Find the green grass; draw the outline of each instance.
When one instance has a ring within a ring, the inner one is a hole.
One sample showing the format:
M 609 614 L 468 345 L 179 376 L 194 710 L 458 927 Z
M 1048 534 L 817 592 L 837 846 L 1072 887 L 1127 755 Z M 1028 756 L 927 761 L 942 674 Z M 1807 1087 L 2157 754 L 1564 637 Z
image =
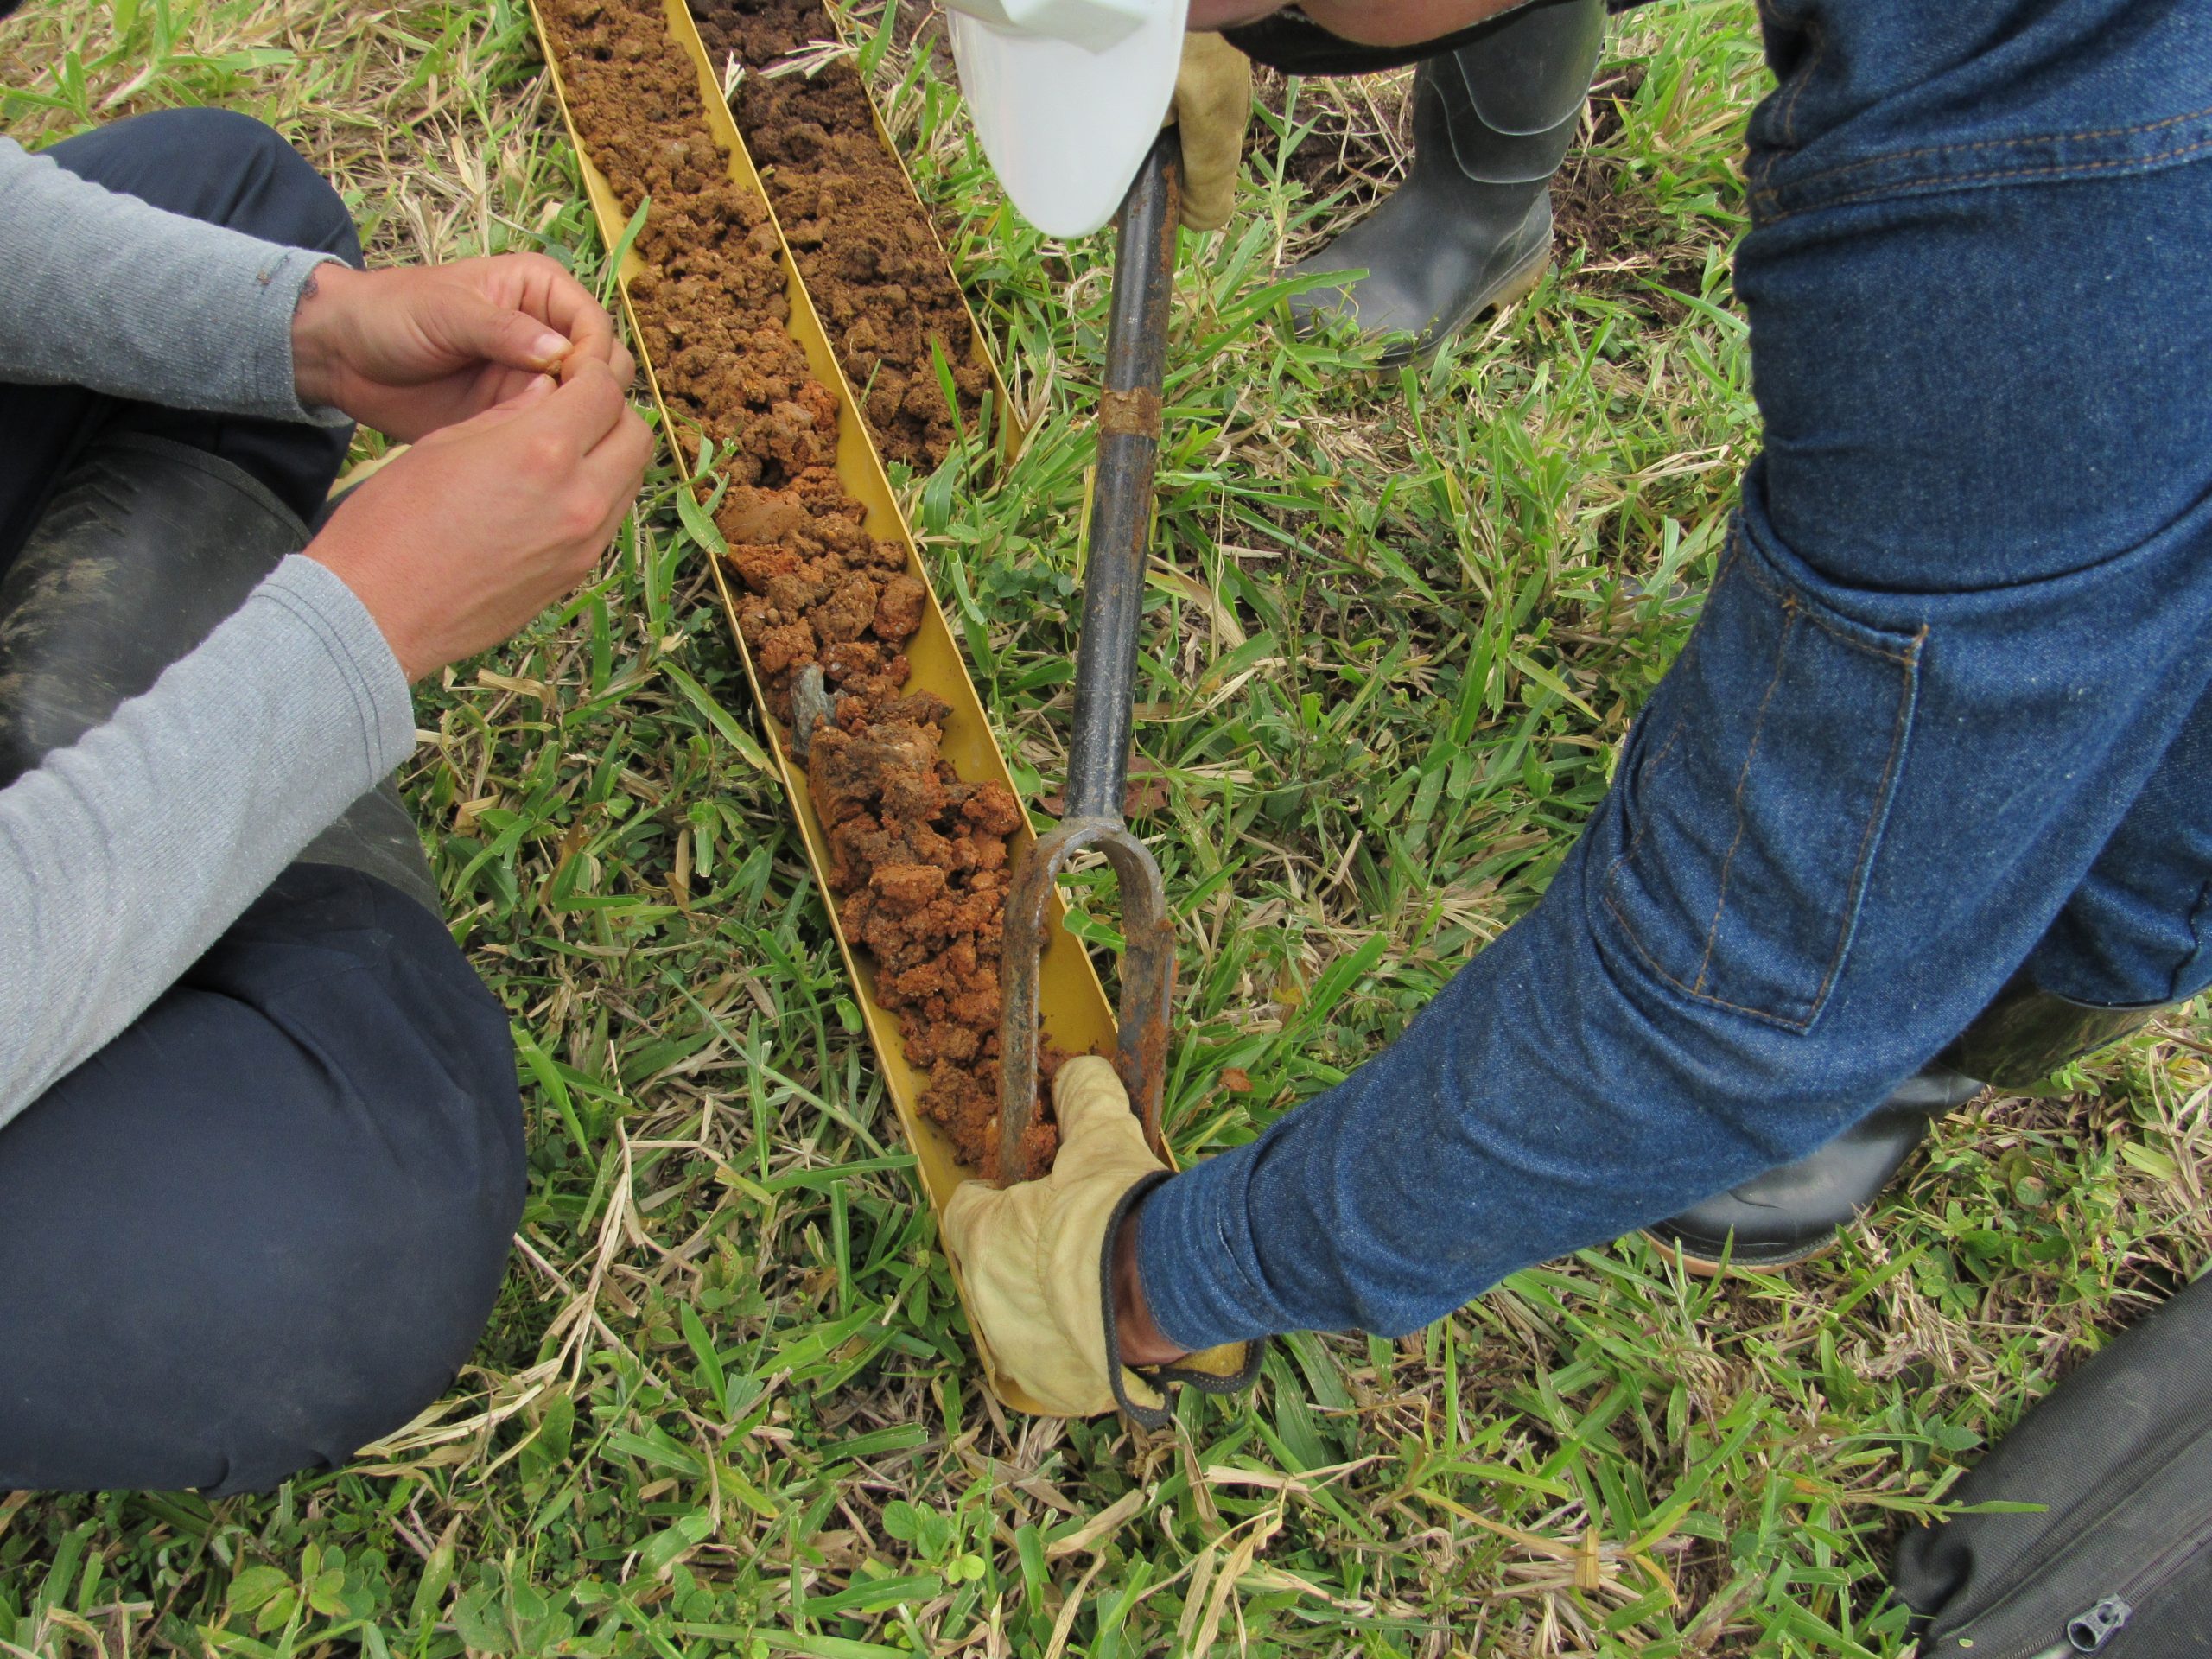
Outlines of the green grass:
M 1075 1655 L 1898 1655 L 1900 1619 L 1881 1588 L 1889 1540 L 2064 1369 L 2205 1260 L 2206 1027 L 2182 1020 L 2039 1095 L 1996 1100 L 1945 1124 L 1911 1180 L 1836 1255 L 1770 1284 L 1686 1282 L 1634 1240 L 1531 1271 L 1410 1341 L 1292 1338 L 1246 1400 L 1185 1399 L 1172 1434 L 1004 1418 L 982 1394 L 946 1274 L 729 650 L 659 471 L 600 582 L 417 702 L 427 739 L 408 778 L 461 938 L 513 1014 L 531 1121 L 531 1192 L 507 1290 L 474 1363 L 438 1410 L 341 1471 L 215 1505 L 188 1494 L 0 1497 L 0 1643 L 10 1653 L 395 1654 Z M 1145 821 L 1179 909 L 1181 985 L 1170 1119 L 1186 1157 L 1242 1141 L 1384 1044 L 1456 968 L 1532 903 L 1606 780 L 1618 740 L 1692 623 L 1756 424 L 1726 257 L 1743 221 L 1733 146 L 1763 79 L 1748 3 L 1692 0 L 1617 26 L 1590 137 L 1561 179 L 1561 263 L 1530 302 L 1414 372 L 1384 372 L 1357 346 L 1289 341 L 1269 275 L 1371 199 L 1396 162 L 1402 85 L 1268 86 L 1243 208 L 1224 236 L 1185 245 L 1138 741 L 1161 782 Z M 519 9 L 416 0 L 371 10 L 316 0 L 36 0 L 0 37 L 0 120 L 33 141 L 156 103 L 224 101 L 274 120 L 340 182 L 381 258 L 546 247 L 596 283 L 602 259 Z M 1090 371 L 1101 351 L 1106 249 L 1044 244 L 1004 211 L 939 73 L 893 46 L 875 73 L 1037 433 L 1005 473 L 969 456 L 907 486 L 944 596 L 1025 786 L 1050 791 L 1064 760 Z

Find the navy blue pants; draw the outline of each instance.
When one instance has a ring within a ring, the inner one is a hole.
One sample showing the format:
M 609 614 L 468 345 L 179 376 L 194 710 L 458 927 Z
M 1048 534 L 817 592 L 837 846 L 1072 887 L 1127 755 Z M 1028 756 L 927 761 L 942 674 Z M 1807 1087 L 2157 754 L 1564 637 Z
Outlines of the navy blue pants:
M 2197 0 L 1765 0 L 1761 11 L 1779 85 L 1749 124 L 1750 229 L 1735 262 L 1766 439 L 1699 626 L 1630 734 L 1608 794 L 1537 907 L 1466 968 L 1390 1050 L 1262 1135 L 1157 1187 L 1138 1214 L 1140 1270 L 1159 1326 L 1189 1347 L 1305 1326 L 1414 1330 L 1518 1268 L 1610 1239 L 1813 1151 L 1942 1048 L 2023 965 L 2042 988 L 2094 1005 L 2163 1004 L 2212 983 L 2212 26 Z
M 355 870 L 296 863 L 144 1015 L 0 1132 L 0 1489 L 203 1488 L 218 1492 L 264 1489 L 296 1472 L 335 1466 L 435 1400 L 474 1348 L 498 1293 L 524 1184 L 522 1128 L 506 1020 L 434 914 Z M 141 116 L 64 143 L 48 153 L 79 175 L 173 211 L 359 261 L 353 227 L 335 193 L 271 130 L 235 114 L 195 109 Z M 345 455 L 345 431 L 150 408 L 75 389 L 0 385 L 0 570 L 13 560 L 72 459 L 100 434 L 124 428 L 195 445 L 236 462 L 311 520 Z

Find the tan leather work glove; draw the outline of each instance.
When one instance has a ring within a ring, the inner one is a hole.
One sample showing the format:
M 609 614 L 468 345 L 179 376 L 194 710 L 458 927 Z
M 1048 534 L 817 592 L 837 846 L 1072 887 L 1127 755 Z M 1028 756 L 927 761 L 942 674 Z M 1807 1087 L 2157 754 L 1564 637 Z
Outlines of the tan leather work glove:
M 1111 1064 L 1084 1055 L 1061 1067 L 1053 1090 L 1061 1139 L 1052 1171 L 1044 1178 L 1001 1189 L 976 1180 L 960 1186 L 944 1210 L 946 1247 L 961 1270 L 977 1332 L 1003 1374 L 1052 1414 L 1089 1417 L 1120 1408 L 1147 1427 L 1160 1427 L 1170 1419 L 1165 1396 L 1148 1377 L 1122 1363 L 1109 1324 L 1107 1255 L 1117 1222 L 1133 1200 L 1168 1173 L 1151 1150 Z M 1240 1344 L 1194 1356 L 1152 1374 L 1160 1382 L 1187 1381 L 1212 1392 L 1243 1387 L 1257 1373 L 1260 1344 Z
M 1217 33 L 1187 33 L 1168 122 L 1179 126 L 1182 152 L 1181 224 L 1194 232 L 1223 228 L 1230 219 L 1251 107 L 1252 85 L 1250 60 Z

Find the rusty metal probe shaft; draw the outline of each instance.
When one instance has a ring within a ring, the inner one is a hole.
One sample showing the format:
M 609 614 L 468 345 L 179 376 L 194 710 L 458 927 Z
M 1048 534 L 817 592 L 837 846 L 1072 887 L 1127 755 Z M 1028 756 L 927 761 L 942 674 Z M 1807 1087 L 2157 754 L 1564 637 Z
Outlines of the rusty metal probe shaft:
M 1123 824 L 1123 804 L 1134 720 L 1134 695 L 1175 259 L 1179 191 L 1179 143 L 1172 127 L 1162 133 L 1127 194 L 1120 213 L 1079 636 L 1065 817 L 1021 858 L 1011 882 L 1001 964 L 1005 1001 L 1001 1047 L 1000 1172 L 1002 1181 L 1023 1177 L 1020 1149 L 1038 1103 L 1039 988 L 1050 899 L 1058 874 L 1079 849 L 1101 851 L 1115 870 L 1122 902 L 1124 944 L 1116 1065 L 1151 1143 L 1160 1152 L 1169 1001 L 1173 977 L 1173 931 L 1160 870 L 1148 850 Z

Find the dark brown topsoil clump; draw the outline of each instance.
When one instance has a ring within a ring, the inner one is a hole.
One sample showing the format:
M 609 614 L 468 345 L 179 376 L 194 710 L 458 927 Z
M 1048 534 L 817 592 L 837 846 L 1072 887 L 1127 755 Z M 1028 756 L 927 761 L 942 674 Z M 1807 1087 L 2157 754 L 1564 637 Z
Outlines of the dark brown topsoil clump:
M 967 783 L 938 754 L 946 705 L 929 695 L 903 693 L 910 666 L 901 646 L 921 626 L 928 599 L 899 546 L 868 535 L 864 511 L 834 473 L 838 406 L 784 327 L 789 310 L 775 235 L 759 204 L 734 187 L 705 124 L 695 72 L 671 41 L 653 0 L 551 0 L 546 14 L 579 134 L 627 213 L 649 193 L 652 209 L 634 245 L 645 266 L 629 289 L 664 396 L 729 449 L 729 486 L 716 518 L 745 594 L 738 620 L 775 715 L 789 721 L 792 677 L 812 662 L 842 697 L 836 726 L 815 735 L 810 790 L 830 842 L 830 887 L 849 936 L 874 958 L 878 1001 L 898 1014 L 908 1060 L 926 1076 L 921 1108 L 946 1130 L 963 1163 L 995 1175 L 1000 957 L 1008 838 L 1021 824 L 1020 806 L 1002 785 Z M 1048 1166 L 1057 1135 L 1041 1115 L 1029 1173 Z
M 742 71 L 730 107 L 856 397 L 861 399 L 883 456 L 927 470 L 942 461 L 954 439 L 954 424 L 935 365 L 931 341 L 938 342 L 952 375 L 963 423 L 973 429 L 988 377 L 973 360 L 970 320 L 926 219 L 894 157 L 879 138 L 861 78 L 849 60 L 776 76 L 762 73 L 817 41 L 836 39 L 836 29 L 818 0 L 692 0 L 691 10 L 716 71 L 734 57 Z

